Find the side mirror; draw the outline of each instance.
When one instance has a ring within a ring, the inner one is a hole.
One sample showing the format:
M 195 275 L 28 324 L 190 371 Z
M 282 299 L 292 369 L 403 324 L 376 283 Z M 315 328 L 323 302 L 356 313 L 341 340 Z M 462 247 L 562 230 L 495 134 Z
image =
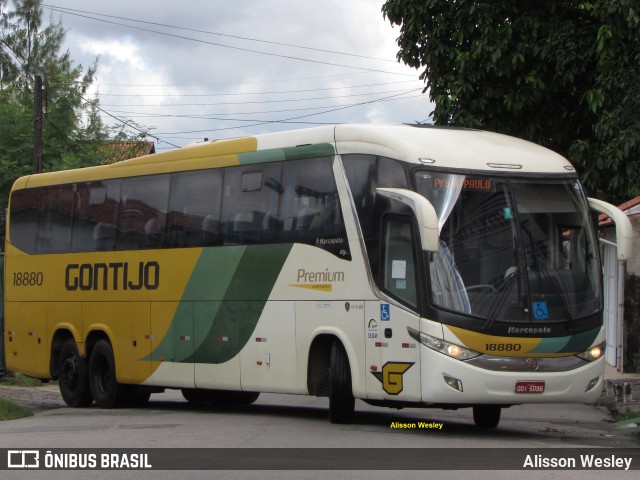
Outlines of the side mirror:
M 434 207 L 425 197 L 415 192 L 403 189 L 393 188 L 377 188 L 376 191 L 381 196 L 401 202 L 411 208 L 417 221 L 422 250 L 436 253 L 439 249 L 439 231 L 437 214 Z
M 627 216 L 619 209 L 613 205 L 598 199 L 588 198 L 589 204 L 592 209 L 599 213 L 605 214 L 612 219 L 615 225 L 616 233 L 617 256 L 619 261 L 626 261 L 630 259 L 632 254 L 632 249 L 633 231 L 631 223 Z

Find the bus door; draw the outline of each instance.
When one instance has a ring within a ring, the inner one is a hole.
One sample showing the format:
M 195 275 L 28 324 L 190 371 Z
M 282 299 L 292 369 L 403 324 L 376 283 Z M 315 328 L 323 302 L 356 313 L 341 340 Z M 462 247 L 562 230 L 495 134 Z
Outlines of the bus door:
M 421 244 L 415 220 L 415 212 L 406 203 L 396 198 L 387 198 L 388 202 L 383 211 L 380 232 L 380 248 L 376 279 L 383 298 L 378 301 L 367 302 L 366 311 L 366 330 L 367 360 L 371 373 L 367 383 L 367 391 L 370 399 L 380 399 L 404 401 L 421 401 L 420 377 L 419 346 L 417 341 L 409 336 L 408 328 L 419 330 L 419 305 L 420 291 L 418 269 Z

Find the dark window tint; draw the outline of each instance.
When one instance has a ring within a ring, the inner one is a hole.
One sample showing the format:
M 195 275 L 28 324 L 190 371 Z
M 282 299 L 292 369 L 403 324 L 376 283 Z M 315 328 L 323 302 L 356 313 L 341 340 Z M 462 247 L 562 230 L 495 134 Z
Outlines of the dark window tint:
M 122 180 L 120 208 L 118 218 L 118 226 L 117 249 L 122 250 L 163 247 L 169 194 L 170 175 L 154 175 L 143 177 L 127 178 Z
M 279 202 L 282 189 L 280 180 L 282 167 L 281 163 L 260 165 L 259 171 L 255 165 L 244 167 L 237 167 L 227 168 L 225 172 L 223 195 L 222 221 L 224 225 L 224 244 L 251 244 L 274 241 L 277 239 Z
M 381 219 L 382 212 L 375 209 L 376 203 L 376 188 L 384 187 L 399 188 L 408 188 L 407 177 L 402 163 L 389 158 L 362 154 L 343 155 L 343 162 L 362 232 L 373 277 L 378 279 L 379 271 Z
M 10 239 L 12 244 L 23 251 L 30 253 L 35 253 L 39 214 L 42 201 L 41 199 L 44 193 L 44 189 L 30 189 L 28 190 L 18 190 L 14 192 L 11 197 L 10 230 Z
M 126 178 L 20 190 L 13 193 L 11 201 L 11 239 L 18 248 L 29 253 L 81 252 L 267 243 L 282 241 L 307 243 L 324 249 L 347 260 L 351 259 L 330 157 L 322 157 L 262 164 Z
M 385 291 L 413 308 L 417 308 L 417 299 L 416 276 L 414 255 L 413 230 L 410 217 L 405 218 L 393 216 L 386 219 L 383 226 L 383 235 L 382 276 L 381 286 Z
M 75 202 L 75 190 L 74 185 L 61 185 L 44 189 L 44 193 L 41 198 L 42 206 L 39 217 L 38 231 L 36 251 L 44 253 L 54 253 L 67 252 L 69 249 L 74 206 Z
M 117 216 L 119 205 L 121 180 L 117 179 L 95 182 L 79 183 L 76 188 L 77 197 L 74 223 L 72 232 L 71 251 L 114 250 L 117 232 Z
M 399 162 L 392 159 L 370 155 L 354 154 L 343 156 L 343 161 L 361 227 L 365 238 L 379 235 L 379 215 L 375 215 L 374 206 L 376 195 L 376 188 L 384 187 L 399 188 L 408 188 L 407 178 L 403 165 Z
M 222 234 L 220 216 L 224 170 L 208 170 L 173 173 L 168 219 L 168 241 L 170 246 L 181 247 L 220 245 L 222 241 Z
M 343 234 L 344 229 L 338 194 L 329 158 L 317 158 L 287 162 L 284 165 L 283 178 L 284 190 L 280 213 L 283 240 L 310 243 L 314 243 L 316 238 L 333 236 Z

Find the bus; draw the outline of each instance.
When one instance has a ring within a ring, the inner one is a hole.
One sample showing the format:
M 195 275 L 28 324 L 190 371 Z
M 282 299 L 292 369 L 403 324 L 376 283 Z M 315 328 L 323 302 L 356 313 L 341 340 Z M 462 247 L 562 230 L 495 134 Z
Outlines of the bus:
M 598 401 L 603 384 L 604 350 L 602 269 L 591 209 L 606 213 L 618 224 L 618 258 L 623 261 L 631 256 L 629 220 L 614 206 L 586 197 L 573 166 L 559 154 L 522 140 L 484 131 L 402 125 L 337 125 L 208 142 L 107 165 L 26 176 L 15 181 L 10 195 L 5 246 L 5 344 L 7 368 L 40 379 L 57 379 L 63 400 L 71 407 L 145 405 L 152 393 L 179 388 L 187 401 L 250 405 L 263 392 L 328 397 L 329 420 L 337 424 L 353 420 L 356 398 L 374 406 L 403 407 L 471 408 L 478 427 L 496 428 L 503 408 L 526 403 Z

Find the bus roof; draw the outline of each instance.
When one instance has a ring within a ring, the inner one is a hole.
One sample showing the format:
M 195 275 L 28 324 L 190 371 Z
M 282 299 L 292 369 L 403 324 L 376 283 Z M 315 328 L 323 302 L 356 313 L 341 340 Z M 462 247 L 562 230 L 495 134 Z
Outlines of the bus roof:
M 399 125 L 344 124 L 335 126 L 290 131 L 257 136 L 259 149 L 280 148 L 298 144 L 302 141 L 308 143 L 333 142 L 338 155 L 357 153 L 379 155 L 417 164 L 427 163 L 439 167 L 494 171 L 499 170 L 515 170 L 525 173 L 562 173 L 575 172 L 568 160 L 553 151 L 528 141 L 505 135 L 485 131 L 450 127 Z
M 63 183 L 163 173 L 174 171 L 222 167 L 233 165 L 282 160 L 295 157 L 294 151 L 305 151 L 304 156 L 332 153 L 345 154 L 357 153 L 384 156 L 416 164 L 428 164 L 435 167 L 493 171 L 516 171 L 520 173 L 569 173 L 575 170 L 565 158 L 541 146 L 509 136 L 478 130 L 428 126 L 352 124 L 345 124 L 288 131 L 231 139 L 217 140 L 127 160 L 108 165 L 34 175 L 21 178 L 14 185 L 14 189 Z

